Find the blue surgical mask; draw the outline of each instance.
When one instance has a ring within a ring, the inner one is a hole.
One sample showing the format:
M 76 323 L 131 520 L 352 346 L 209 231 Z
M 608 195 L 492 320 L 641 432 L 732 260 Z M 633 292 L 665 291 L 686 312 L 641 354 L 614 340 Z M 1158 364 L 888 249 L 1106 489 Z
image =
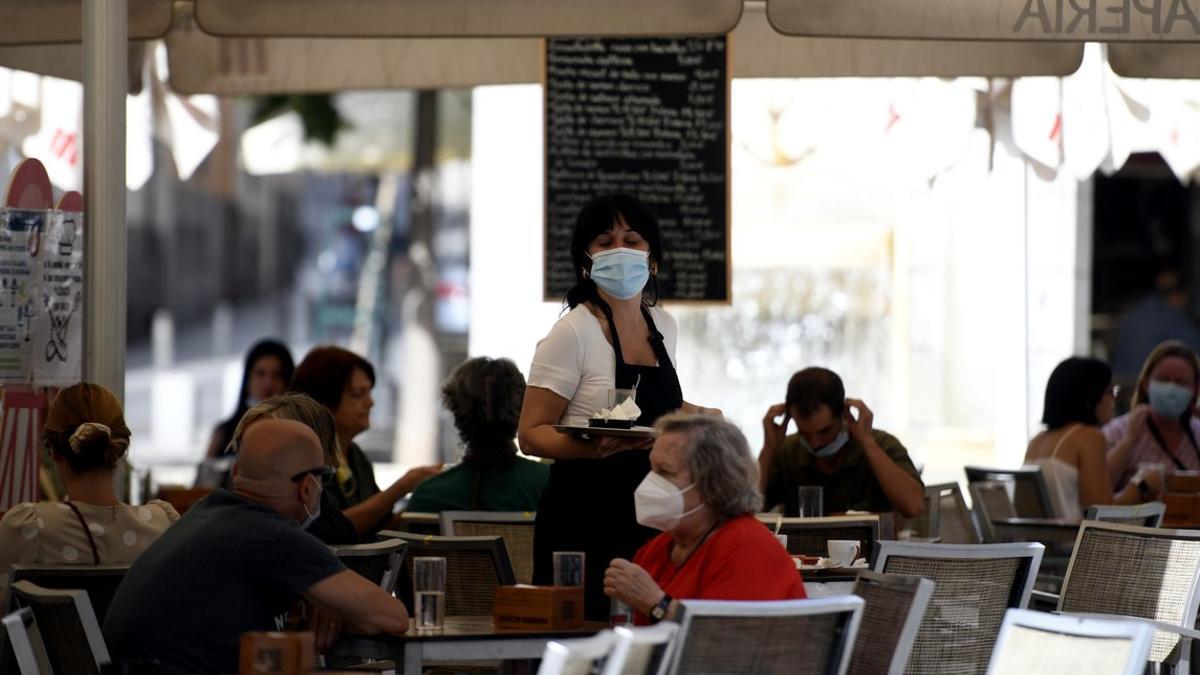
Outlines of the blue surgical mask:
M 1174 383 L 1151 380 L 1148 387 L 1148 393 L 1149 403 L 1154 412 L 1164 417 L 1175 418 L 1182 416 L 1191 402 L 1193 395 L 1192 389 Z
M 304 509 L 307 517 L 301 525 L 302 529 L 307 530 L 317 518 L 319 518 L 321 511 L 321 501 L 318 499 L 316 506 L 315 512 L 309 512 L 307 504 L 302 502 L 302 506 Z M 320 483 L 311 475 L 308 477 L 318 483 L 318 489 L 322 489 Z
M 610 296 L 622 300 L 630 299 L 642 292 L 649 278 L 648 252 L 627 248 L 616 248 L 598 253 L 591 257 L 592 263 L 590 275 L 600 289 L 604 290 Z
M 847 431 L 843 429 L 832 442 L 818 449 L 813 449 L 803 437 L 800 438 L 800 444 L 814 456 L 818 458 L 827 459 L 832 457 L 838 453 L 849 441 L 849 436 Z

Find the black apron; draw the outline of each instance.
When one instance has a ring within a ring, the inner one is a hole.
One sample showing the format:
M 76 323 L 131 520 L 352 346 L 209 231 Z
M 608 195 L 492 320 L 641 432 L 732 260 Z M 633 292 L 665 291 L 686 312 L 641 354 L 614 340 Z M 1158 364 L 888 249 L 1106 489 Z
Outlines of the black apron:
M 553 582 L 553 552 L 558 551 L 585 551 L 585 615 L 588 620 L 605 621 L 609 619 L 610 601 L 603 591 L 604 574 L 613 558 L 632 559 L 639 548 L 659 531 L 637 525 L 633 494 L 650 469 L 649 449 L 624 451 L 602 459 L 557 460 L 551 467 L 550 478 L 537 510 L 534 546 L 534 584 L 549 585 Z M 636 402 L 642 412 L 636 424 L 651 427 L 660 416 L 681 408 L 683 401 L 679 380 L 663 341 L 647 308 L 641 309 L 650 331 L 650 342 L 659 363 L 657 367 L 625 364 L 610 307 L 600 301 L 598 305 L 608 321 L 615 358 L 615 388 L 632 388 L 637 383 Z

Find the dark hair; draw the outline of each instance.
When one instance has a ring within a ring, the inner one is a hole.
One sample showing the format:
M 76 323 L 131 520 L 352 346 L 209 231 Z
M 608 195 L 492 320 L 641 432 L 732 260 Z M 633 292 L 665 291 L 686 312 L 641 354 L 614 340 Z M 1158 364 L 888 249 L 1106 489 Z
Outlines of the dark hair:
M 265 357 L 276 357 L 282 365 L 285 388 L 290 385 L 295 369 L 294 361 L 288 347 L 281 342 L 271 339 L 264 339 L 253 345 L 247 354 L 244 362 L 243 375 L 236 405 L 233 414 L 218 425 L 216 433 L 219 437 L 217 449 L 218 454 L 223 453 L 232 439 L 238 423 L 249 407 L 248 397 L 249 397 L 248 387 L 252 369 L 259 360 Z
M 577 282 L 566 294 L 565 302 L 570 309 L 586 301 L 599 302 L 599 298 L 595 283 L 584 271 L 590 269 L 591 262 L 587 251 L 592 241 L 611 230 L 618 221 L 623 219 L 630 229 L 643 237 L 649 245 L 649 257 L 652 264 L 661 264 L 663 257 L 659 222 L 652 212 L 638 199 L 628 194 L 616 193 L 594 198 L 582 207 L 577 217 L 570 247 L 570 252 Z M 651 275 L 650 284 L 653 288 L 649 297 L 643 296 L 643 303 L 652 306 L 657 302 L 657 284 L 656 275 Z
M 131 434 L 123 416 L 122 407 L 113 394 L 103 386 L 85 382 L 65 388 L 55 396 L 49 408 L 44 429 L 43 443 L 56 456 L 65 459 L 73 472 L 79 474 L 96 469 L 114 469 L 118 461 L 127 452 Z
M 460 437 L 466 445 L 463 463 L 477 469 L 472 491 L 471 508 L 479 508 L 479 497 L 483 474 L 510 467 L 516 460 L 517 447 L 514 441 L 520 416 L 526 383 L 516 364 L 509 360 L 479 357 L 466 360 L 452 372 L 442 388 L 442 403 L 452 414 Z
M 1096 408 L 1111 384 L 1113 374 L 1111 368 L 1098 358 L 1070 357 L 1057 365 L 1050 375 L 1046 388 L 1042 421 L 1049 430 L 1055 430 L 1072 423 L 1080 423 L 1097 427 L 1100 422 L 1096 415 Z
M 340 403 L 348 383 L 355 369 L 363 370 L 373 387 L 376 381 L 375 370 L 366 359 L 348 350 L 335 346 L 323 346 L 312 349 L 304 358 L 296 369 L 291 386 L 290 391 L 305 394 L 335 412 Z
M 825 368 L 817 367 L 810 367 L 795 373 L 789 381 L 785 401 L 789 410 L 806 417 L 818 411 L 821 405 L 828 406 L 835 418 L 840 418 L 844 412 L 845 394 L 843 382 L 837 374 Z

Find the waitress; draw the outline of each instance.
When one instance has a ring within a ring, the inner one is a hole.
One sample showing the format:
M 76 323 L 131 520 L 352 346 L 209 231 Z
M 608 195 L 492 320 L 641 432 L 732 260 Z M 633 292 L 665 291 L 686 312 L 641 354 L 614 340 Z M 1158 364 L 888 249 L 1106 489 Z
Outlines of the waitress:
M 658 221 L 643 204 L 631 196 L 618 194 L 596 198 L 584 206 L 578 216 L 570 247 L 577 281 L 565 297 L 569 310 L 536 347 L 518 427 L 518 440 L 524 453 L 556 460 L 538 508 L 535 531 L 534 584 L 552 584 L 552 554 L 557 551 L 586 552 L 585 614 L 589 620 L 608 620 L 610 603 L 603 591 L 603 575 L 613 558 L 631 559 L 641 545 L 658 533 L 636 522 L 633 493 L 648 472 L 650 440 L 601 437 L 588 440 L 555 431 L 555 424 L 585 425 L 595 412 L 606 407 L 610 388 L 636 388 L 636 403 L 642 412 L 636 424 L 651 427 L 660 416 L 679 409 L 702 410 L 685 403 L 674 366 L 678 327 L 673 317 L 655 305 L 657 290 L 655 279 L 663 255 Z

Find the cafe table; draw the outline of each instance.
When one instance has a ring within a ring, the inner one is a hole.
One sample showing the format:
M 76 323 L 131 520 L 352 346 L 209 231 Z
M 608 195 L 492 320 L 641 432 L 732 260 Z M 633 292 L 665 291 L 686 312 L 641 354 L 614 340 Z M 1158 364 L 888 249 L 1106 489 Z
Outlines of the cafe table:
M 454 661 L 490 661 L 540 659 L 548 643 L 555 640 L 585 637 L 592 635 L 608 627 L 606 622 L 585 622 L 580 629 L 553 629 L 535 628 L 521 629 L 495 628 L 492 616 L 446 616 L 443 628 L 436 630 L 419 630 L 414 627 L 403 635 L 344 636 L 334 644 L 329 654 L 371 660 L 390 660 L 402 665 L 404 675 L 420 675 L 426 663 Z

